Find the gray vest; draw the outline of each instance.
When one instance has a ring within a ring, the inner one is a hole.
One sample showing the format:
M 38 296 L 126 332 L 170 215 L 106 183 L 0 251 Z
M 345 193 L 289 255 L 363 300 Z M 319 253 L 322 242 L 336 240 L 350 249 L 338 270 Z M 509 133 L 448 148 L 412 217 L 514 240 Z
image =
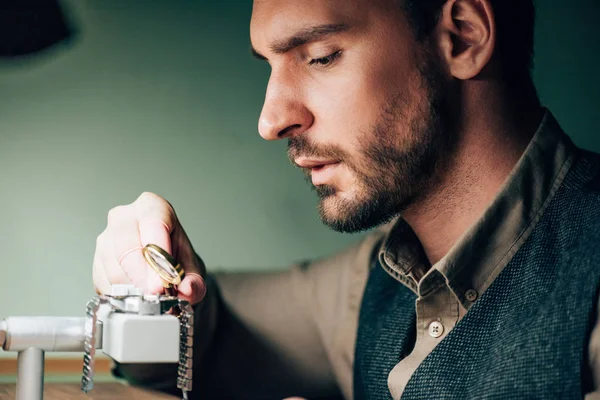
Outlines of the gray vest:
M 590 331 L 595 323 L 600 273 L 600 155 L 582 151 L 529 238 L 489 288 L 471 308 L 466 315 L 426 358 L 413 374 L 401 399 L 579 399 L 592 388 L 587 356 Z M 354 370 L 354 394 L 356 400 L 391 399 L 387 384 L 388 375 L 394 366 L 411 352 L 415 342 L 415 294 L 388 274 L 378 265 L 371 273 L 364 294 L 359 319 Z

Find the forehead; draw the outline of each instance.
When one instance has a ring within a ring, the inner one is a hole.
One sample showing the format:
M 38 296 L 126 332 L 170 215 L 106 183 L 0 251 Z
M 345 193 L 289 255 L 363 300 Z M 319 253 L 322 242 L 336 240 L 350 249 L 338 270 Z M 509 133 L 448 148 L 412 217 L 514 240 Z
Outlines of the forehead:
M 353 27 L 363 24 L 376 14 L 384 14 L 386 6 L 394 0 L 255 0 L 253 5 L 252 18 L 250 26 L 251 40 L 253 44 L 263 43 L 277 37 L 285 36 L 308 26 L 326 24 L 346 24 Z

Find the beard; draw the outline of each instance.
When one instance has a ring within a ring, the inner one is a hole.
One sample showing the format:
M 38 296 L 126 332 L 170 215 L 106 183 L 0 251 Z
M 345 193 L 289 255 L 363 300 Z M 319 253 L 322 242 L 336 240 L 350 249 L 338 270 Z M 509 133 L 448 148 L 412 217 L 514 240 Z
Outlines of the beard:
M 334 185 L 312 186 L 319 196 L 317 209 L 324 224 L 338 232 L 354 233 L 370 229 L 390 221 L 427 194 L 435 184 L 454 149 L 456 133 L 447 95 L 448 87 L 441 69 L 433 56 L 425 55 L 417 73 L 418 86 L 407 95 L 397 94 L 388 99 L 377 121 L 370 130 L 361 134 L 359 142 L 360 160 L 353 160 L 350 155 L 338 148 L 331 147 L 323 148 L 313 145 L 307 136 L 291 136 L 288 143 L 288 157 L 292 160 L 299 155 L 312 156 L 340 160 L 352 171 L 357 183 L 353 196 L 342 196 Z M 305 170 L 309 182 L 311 172 Z

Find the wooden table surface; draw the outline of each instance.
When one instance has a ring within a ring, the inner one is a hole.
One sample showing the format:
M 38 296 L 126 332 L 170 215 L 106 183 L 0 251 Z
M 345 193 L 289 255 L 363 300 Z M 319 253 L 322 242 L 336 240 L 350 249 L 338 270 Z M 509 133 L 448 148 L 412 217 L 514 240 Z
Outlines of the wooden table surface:
M 87 394 L 83 393 L 80 388 L 80 384 L 74 383 L 45 383 L 44 388 L 44 400 L 74 400 L 85 399 L 102 400 L 125 399 L 173 400 L 181 398 L 156 392 L 145 390 L 129 386 L 119 383 L 95 383 L 94 389 Z M 0 384 L 0 399 L 15 399 L 16 393 L 16 384 Z

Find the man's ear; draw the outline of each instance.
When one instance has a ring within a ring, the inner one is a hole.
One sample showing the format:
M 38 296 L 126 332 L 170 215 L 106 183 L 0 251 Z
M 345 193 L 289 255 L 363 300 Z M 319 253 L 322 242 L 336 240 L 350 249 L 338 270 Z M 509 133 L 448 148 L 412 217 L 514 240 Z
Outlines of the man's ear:
M 448 0 L 442 10 L 438 24 L 438 37 L 442 58 L 448 66 L 450 74 L 458 79 L 465 80 L 470 79 L 478 75 L 489 63 L 494 51 L 496 39 L 495 17 L 489 0 Z

